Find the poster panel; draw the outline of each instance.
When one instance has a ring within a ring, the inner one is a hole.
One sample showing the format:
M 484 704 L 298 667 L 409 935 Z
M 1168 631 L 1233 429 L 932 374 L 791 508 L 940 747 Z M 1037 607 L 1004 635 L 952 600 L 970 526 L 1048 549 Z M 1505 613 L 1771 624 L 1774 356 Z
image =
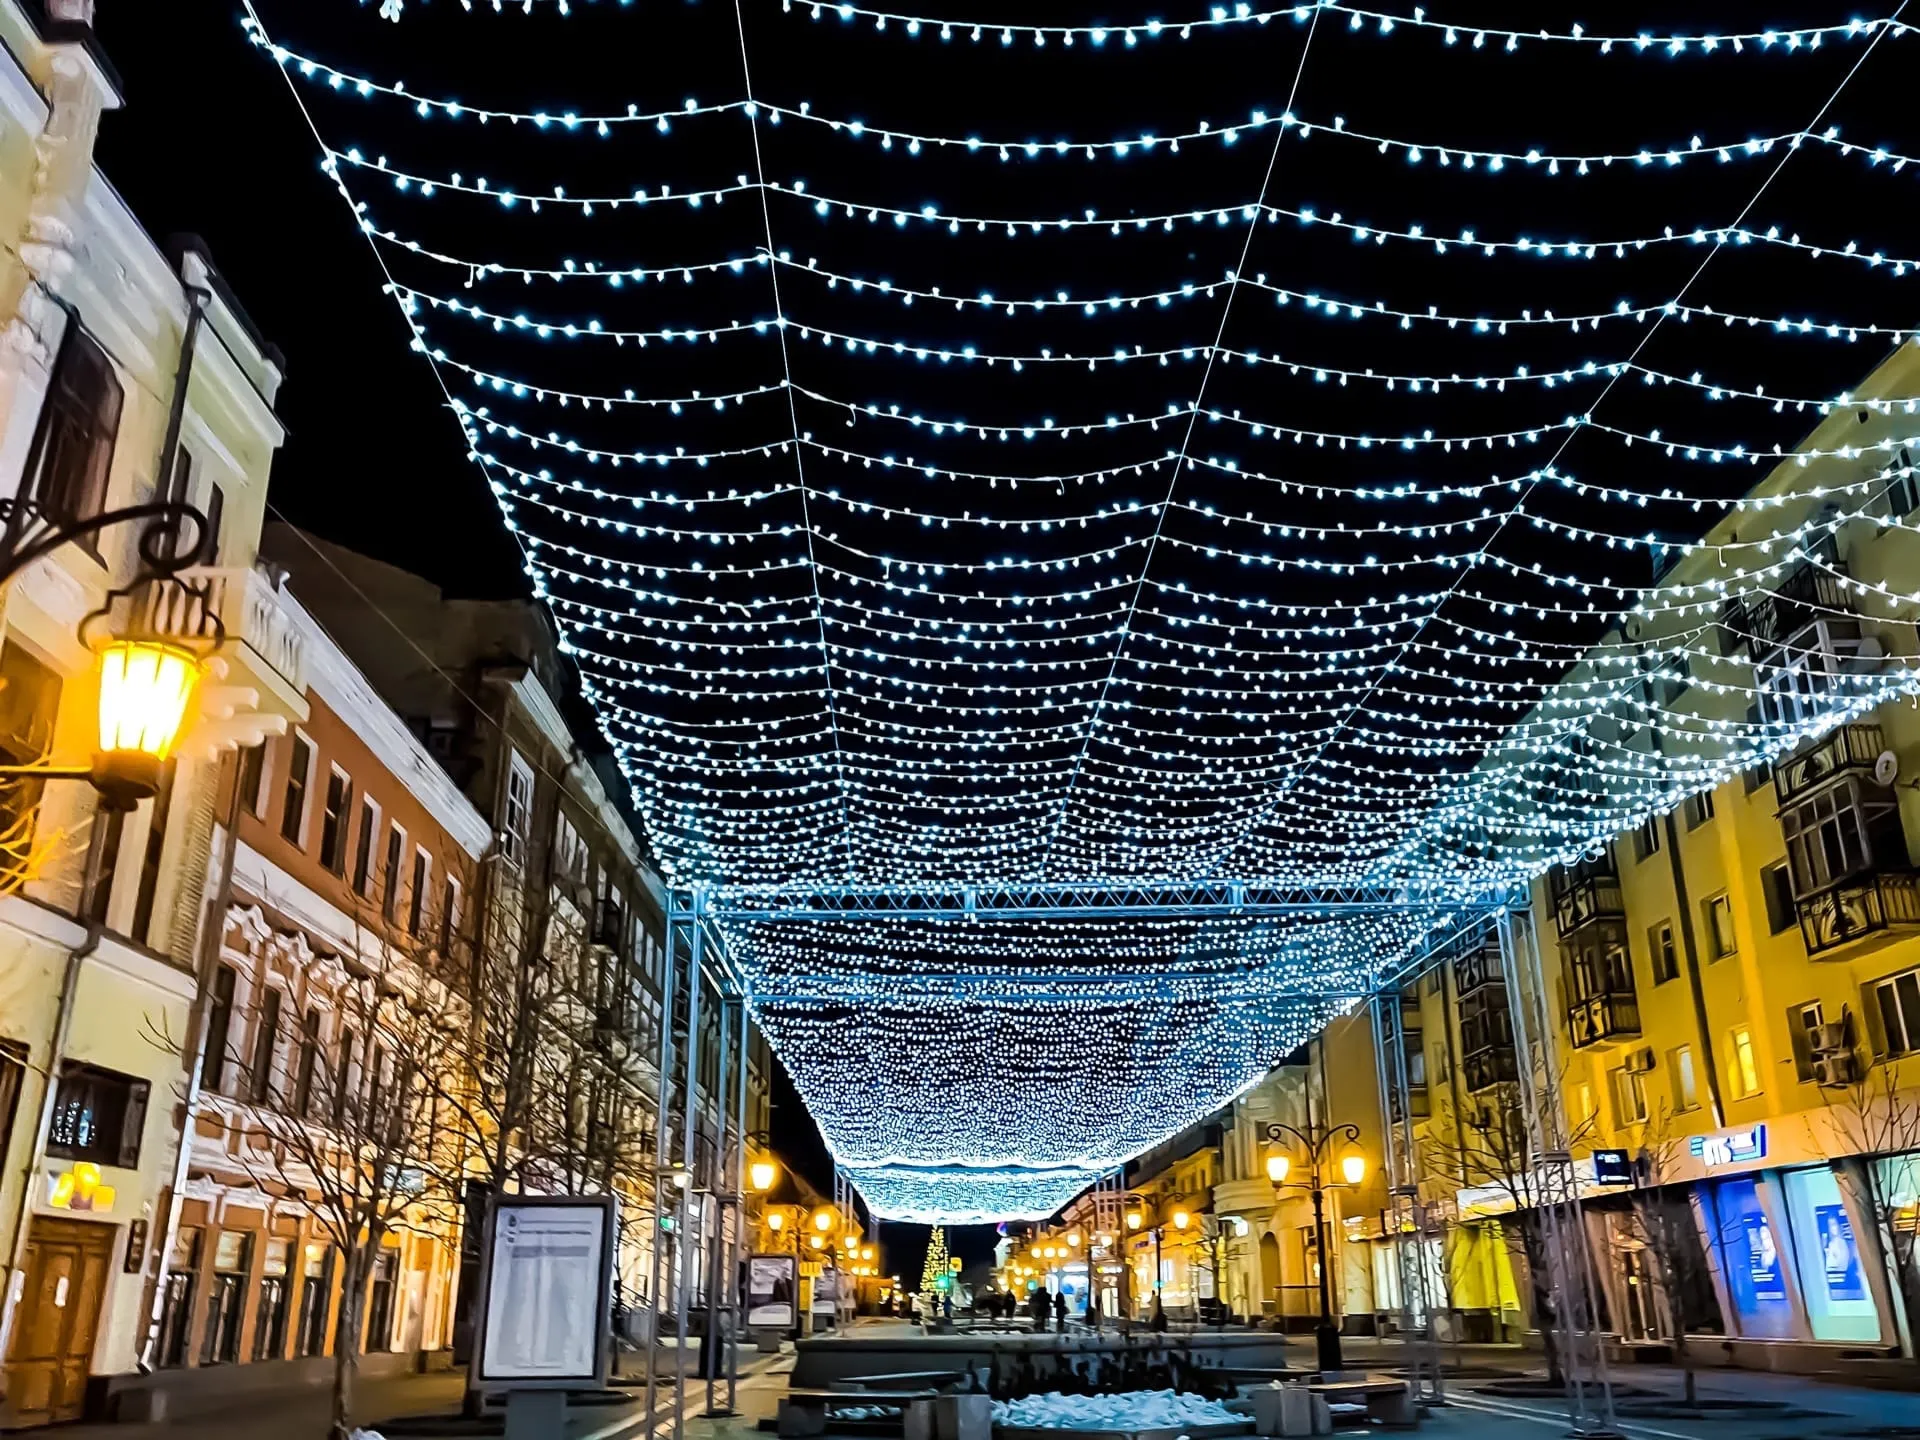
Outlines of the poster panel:
M 476 1349 L 475 1382 L 485 1389 L 526 1389 L 605 1385 L 607 1374 L 613 1256 L 617 1233 L 617 1213 L 613 1197 L 547 1197 L 501 1196 L 492 1201 L 482 1284 L 481 1335 Z
M 745 1321 L 747 1326 L 787 1330 L 796 1325 L 797 1263 L 794 1256 L 777 1254 L 754 1254 L 748 1260 L 748 1297 Z

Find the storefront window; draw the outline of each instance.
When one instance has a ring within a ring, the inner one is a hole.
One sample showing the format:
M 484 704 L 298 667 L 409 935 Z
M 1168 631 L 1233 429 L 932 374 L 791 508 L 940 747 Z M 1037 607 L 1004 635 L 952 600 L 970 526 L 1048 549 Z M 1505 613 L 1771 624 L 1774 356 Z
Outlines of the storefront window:
M 1762 1338 L 1792 1338 L 1796 1330 L 1785 1270 L 1785 1258 L 1764 1210 L 1757 1181 L 1749 1176 L 1720 1182 L 1711 1192 L 1711 1222 L 1716 1230 L 1711 1238 L 1719 1256 L 1734 1310 L 1736 1328 L 1742 1336 Z
M 1832 1170 L 1820 1168 L 1787 1173 L 1785 1179 L 1789 1218 L 1800 1281 L 1814 1336 L 1816 1340 L 1874 1342 L 1880 1339 L 1881 1326 L 1852 1221 Z

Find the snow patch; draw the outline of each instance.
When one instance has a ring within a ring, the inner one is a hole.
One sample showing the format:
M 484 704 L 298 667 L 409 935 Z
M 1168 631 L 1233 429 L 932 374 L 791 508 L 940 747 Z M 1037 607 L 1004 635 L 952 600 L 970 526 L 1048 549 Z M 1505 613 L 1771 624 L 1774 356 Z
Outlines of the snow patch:
M 1239 1421 L 1247 1418 L 1216 1401 L 1170 1389 L 1116 1394 L 1070 1395 L 1054 1392 L 992 1404 L 992 1420 L 996 1426 L 1069 1430 L 1156 1429 Z

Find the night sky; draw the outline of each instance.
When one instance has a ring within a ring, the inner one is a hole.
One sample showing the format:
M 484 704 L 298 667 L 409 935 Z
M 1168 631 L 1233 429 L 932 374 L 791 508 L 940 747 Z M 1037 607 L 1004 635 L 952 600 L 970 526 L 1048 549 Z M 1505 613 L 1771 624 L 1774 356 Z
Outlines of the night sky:
M 1709 247 L 1662 235 L 1735 224 L 1910 258 L 1920 175 L 1816 145 L 1718 161 L 1712 147 L 1832 125 L 1854 142 L 1911 146 L 1912 38 L 1833 42 L 1816 53 L 1657 57 L 1530 41 L 1513 54 L 1321 17 L 1094 51 L 881 33 L 771 1 L 536 4 L 532 13 L 411 0 L 399 25 L 350 0 L 256 0 L 277 41 L 420 94 L 554 113 L 666 109 L 736 96 L 744 41 L 760 99 L 923 134 L 1103 138 L 1243 123 L 1254 109 L 1424 145 L 1620 155 L 1588 176 L 1451 164 L 1324 133 L 1275 146 L 1271 129 L 1129 156 L 909 154 L 796 121 L 752 133 L 736 113 L 606 138 L 414 116 L 407 104 L 298 87 L 326 139 L 419 175 L 487 174 L 528 194 L 612 195 L 723 184 L 760 164 L 787 192 L 584 213 L 397 187 L 370 169 L 348 177 L 376 220 L 442 255 L 522 266 L 690 267 L 777 240 L 784 308 L 819 330 L 1000 353 L 1166 351 L 1120 364 L 921 362 L 796 336 L 788 390 L 774 345 L 745 324 L 768 310 L 767 266 L 613 286 L 482 274 L 383 243 L 394 279 L 425 294 L 561 322 L 588 316 L 614 330 L 742 324 L 735 342 L 540 340 L 440 308 L 425 311 L 431 338 L 477 368 L 608 403 L 486 398 L 519 433 L 487 443 L 525 468 L 588 475 L 588 465 L 526 443 L 552 429 L 614 455 L 713 452 L 698 473 L 649 468 L 632 484 L 793 492 L 795 435 L 841 448 L 806 460 L 816 530 L 848 578 L 829 597 L 842 639 L 906 655 L 927 633 L 873 621 L 905 554 L 925 573 L 964 554 L 1051 556 L 1088 586 L 1165 590 L 1136 650 L 1110 662 L 1107 682 L 1146 726 L 1181 637 L 1218 624 L 1228 658 L 1260 676 L 1272 735 L 1253 734 L 1230 689 L 1184 688 L 1149 741 L 1181 752 L 1162 766 L 1168 783 L 1244 766 L 1341 721 L 1284 792 L 1293 824 L 1269 825 L 1268 854 L 1324 862 L 1395 841 L 1377 814 L 1477 757 L 1427 744 L 1506 647 L 1591 642 L 1537 578 L 1484 566 L 1431 633 L 1417 612 L 1386 621 L 1401 669 L 1303 629 L 1281 659 L 1191 608 L 1271 595 L 1345 619 L 1457 578 L 1430 568 L 1446 544 L 1554 574 L 1640 586 L 1665 562 L 1591 533 L 1695 538 L 1765 470 L 1688 458 L 1685 446 L 1793 446 L 1819 417 L 1791 401 L 1846 391 L 1886 354 L 1889 339 L 1790 337 L 1718 320 L 1722 313 L 1908 327 L 1920 313 L 1913 270 L 1758 243 Z M 427 363 L 412 354 L 373 248 L 354 231 L 285 77 L 246 40 L 229 1 L 100 0 L 99 36 L 124 77 L 128 108 L 103 124 L 102 164 L 154 234 L 199 233 L 260 328 L 289 358 L 272 504 L 288 518 L 472 595 L 524 593 L 519 557 Z M 971 875 L 994 860 L 947 812 L 1032 833 L 1073 800 L 1019 774 L 928 778 L 910 806 L 870 798 L 848 830 L 877 874 L 914 860 Z M 1126 800 L 1132 756 L 1089 720 L 1019 758 L 1108 779 L 1111 810 L 1075 812 L 1086 847 L 1244 821 L 1206 785 L 1193 798 Z M 1618 0 L 1599 6 L 1458 0 L 1458 23 L 1701 30 L 1832 22 L 1830 3 Z M 691 530 L 606 537 L 640 494 L 594 495 L 528 479 L 511 501 L 526 533 L 641 566 L 683 561 Z M 1258 197 L 1303 213 L 1442 237 L 1656 242 L 1586 259 L 1433 247 L 1304 222 L 1106 225 Z M 708 723 L 755 683 L 771 697 L 753 717 L 773 735 L 817 725 L 816 679 L 793 680 L 792 650 L 766 644 L 750 681 L 698 691 L 682 718 Z M 888 1155 L 890 1082 L 945 1083 L 938 1051 L 890 1077 L 894 1055 L 844 1055 L 832 1078 L 859 1143 Z M 826 649 L 811 560 L 676 605 L 781 604 L 769 630 Z M 1551 463 L 1561 473 L 1669 497 L 1633 509 L 1554 482 L 1526 486 L 1527 523 L 1484 525 L 1513 495 L 1464 489 Z M 1045 1060 L 1052 1113 L 1107 1114 L 1113 1058 L 1091 1041 L 1069 1066 Z M 703 511 L 730 563 L 792 551 L 795 513 Z M 794 829 L 753 810 L 799 765 L 773 777 L 746 767 L 685 782 L 770 818 L 754 875 L 773 874 Z M 1112 622 L 1088 611 L 1044 638 L 1046 663 L 1068 677 L 1112 653 Z M 941 603 L 995 627 L 1025 588 L 1066 585 L 1049 571 L 1006 570 Z M 970 217 L 1101 215 L 1100 227 L 1009 235 L 921 222 L 920 205 Z M 1656 374 L 1424 388 L 1381 378 L 1541 374 L 1629 358 Z M 1206 13 L 1133 0 L 1047 6 L 1047 20 L 1113 24 Z M 659 632 L 605 630 L 611 675 L 647 675 L 671 658 Z M 755 399 L 672 419 L 612 399 L 755 386 Z M 1329 312 L 1319 298 L 1422 312 L 1529 317 L 1502 331 Z M 1702 312 L 1664 324 L 1614 319 L 1576 331 L 1534 319 L 1652 305 L 1681 292 Z M 1180 458 L 1234 457 L 1248 467 L 1179 468 L 1164 415 L 1198 388 L 1213 415 L 1193 426 Z M 950 298 L 1067 293 L 1095 310 L 957 311 Z M 1217 564 L 1206 545 L 1238 542 L 1331 566 L 1312 570 Z M 778 1121 L 793 1164 L 824 1170 L 824 1156 L 788 1093 Z M 983 534 L 898 517 L 983 510 L 1044 529 Z M 828 283 L 825 270 L 942 292 L 911 309 L 888 292 Z M 1288 303 L 1243 285 L 1229 312 L 1209 291 L 1230 270 L 1292 289 Z M 1484 741 L 1533 702 L 1511 690 L 1468 725 Z M 903 665 L 856 700 L 884 722 L 900 708 Z M 934 435 L 889 412 L 965 417 L 995 433 Z M 1430 432 L 1483 442 L 1408 447 L 1329 441 Z M 607 600 L 604 580 L 555 579 L 560 604 Z M 1028 741 L 1002 714 L 969 734 L 1007 751 Z M 874 453 L 935 457 L 945 476 L 862 462 Z M 1007 1106 L 1009 1133 L 1031 1095 L 1012 1082 L 975 1091 Z M 1354 787 L 1386 755 L 1412 790 Z M 1257 511 L 1284 533 L 1228 534 L 1222 517 Z M 976 669 L 1024 686 L 1037 672 L 982 654 Z M 1635 151 L 1689 150 L 1697 135 L 1709 156 L 1639 166 Z M 879 727 L 865 759 L 884 772 L 904 755 Z M 857 844 L 820 824 L 819 850 L 835 864 Z M 944 0 L 954 19 L 994 18 L 990 0 Z M 1291 362 L 1208 364 L 1212 345 Z M 1004 1070 L 1020 1039 L 971 1041 Z M 951 855 L 902 848 L 927 834 L 953 837 Z M 1554 651 L 1523 677 L 1545 684 L 1565 667 Z M 1188 284 L 1167 303 L 1103 303 Z M 881 204 L 913 209 L 900 225 L 866 219 Z M 1391 671 L 1395 709 L 1364 708 Z M 1407 480 L 1435 503 L 1386 501 Z M 1044 433 L 1054 423 L 1096 426 L 1071 441 Z M 1594 406 L 1605 426 L 1556 427 Z M 915 1279 L 918 1247 L 888 1262 Z

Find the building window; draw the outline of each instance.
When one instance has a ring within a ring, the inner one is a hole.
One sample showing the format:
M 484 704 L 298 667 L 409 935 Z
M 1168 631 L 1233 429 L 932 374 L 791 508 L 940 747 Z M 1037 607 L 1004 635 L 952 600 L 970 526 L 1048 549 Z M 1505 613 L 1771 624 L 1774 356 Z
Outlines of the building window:
M 1732 1029 L 1730 1063 L 1734 1091 L 1738 1098 L 1746 1098 L 1758 1094 L 1761 1088 L 1751 1029 L 1743 1024 Z
M 376 875 L 376 862 L 375 847 L 379 830 L 380 808 L 373 800 L 363 794 L 361 799 L 352 885 L 354 892 L 363 898 L 371 899 Z
M 251 1255 L 251 1233 L 240 1230 L 221 1229 L 216 1232 L 213 1274 L 208 1293 L 206 1319 L 200 1360 L 203 1366 L 236 1362 L 239 1357 L 239 1340 Z
M 502 856 L 511 864 L 520 865 L 525 863 L 531 824 L 534 782 L 532 769 L 518 752 L 510 752 L 502 832 L 500 838 Z
M 1916 480 L 1911 455 L 1907 448 L 1902 447 L 1897 453 L 1894 463 L 1889 467 L 1890 473 L 1886 493 L 1888 519 L 1902 520 L 1920 506 L 1920 484 Z
M 323 813 L 319 858 L 322 865 L 336 875 L 343 873 L 346 864 L 352 782 L 346 772 L 335 766 L 330 769 Z
M 1668 1056 L 1674 1106 L 1677 1111 L 1688 1111 L 1698 1107 L 1694 1059 L 1690 1046 L 1680 1046 L 1670 1051 Z
M 413 861 L 407 928 L 409 936 L 417 937 L 422 935 L 430 893 L 429 883 L 431 860 L 427 850 L 416 848 Z
M 1706 899 L 1702 904 L 1703 915 L 1711 959 L 1718 960 L 1734 954 L 1737 948 L 1730 897 L 1724 893 Z
M 213 567 L 218 564 L 224 513 L 224 491 L 218 483 L 209 483 L 205 505 L 206 527 L 198 561 L 201 566 Z
M 293 1243 L 290 1239 L 268 1238 L 265 1245 L 260 1296 L 256 1314 L 253 1359 L 257 1361 L 284 1359 L 285 1354 L 290 1255 Z
M 119 808 L 105 810 L 96 806 L 93 823 L 104 828 L 101 844 L 100 862 L 91 894 L 87 899 L 87 918 L 96 925 L 106 926 L 124 835 L 126 811 Z
M 1875 1004 L 1881 1023 L 1884 1051 L 1888 1056 L 1897 1057 L 1920 1051 L 1920 971 L 1909 971 L 1878 982 L 1872 987 Z
M 298 848 L 302 848 L 310 777 L 315 748 L 305 736 L 295 733 L 290 740 L 288 772 L 284 793 L 281 832 L 283 838 Z
M 1770 763 L 1762 760 L 1742 773 L 1744 792 L 1750 796 L 1771 783 L 1773 779 L 1773 771 Z
M 1631 1124 L 1645 1122 L 1648 1112 L 1643 1072 L 1630 1067 L 1622 1067 L 1612 1071 L 1619 1124 Z
M 0 1174 L 6 1173 L 4 1168 L 11 1138 L 13 1134 L 17 1108 L 30 1052 L 28 1046 L 16 1040 L 0 1039 Z
M 236 982 L 236 973 L 231 966 L 222 964 L 216 971 L 210 1004 L 201 1070 L 201 1087 L 211 1091 L 219 1091 L 225 1076 Z
M 357 1037 L 351 1029 L 344 1029 L 341 1033 L 339 1053 L 337 1058 L 332 1109 L 335 1125 L 343 1125 L 348 1116 L 357 1113 L 357 1097 L 354 1092 L 357 1081 Z
M 278 989 L 270 988 L 265 992 L 256 1026 L 250 1072 L 250 1099 L 257 1104 L 265 1104 L 272 1094 L 274 1058 L 278 1042 L 283 997 Z
M 1653 978 L 1656 985 L 1670 981 L 1678 977 L 1679 968 L 1672 923 L 1664 921 L 1649 927 L 1649 946 Z
M 389 826 L 383 871 L 383 916 L 390 923 L 397 922 L 403 885 L 403 859 L 406 831 L 396 824 Z
M 257 817 L 264 814 L 264 786 L 266 743 L 262 743 L 243 750 L 240 754 L 239 784 L 241 801 L 246 810 Z
M 1815 1037 L 1824 1027 L 1824 1010 L 1820 1001 L 1792 1007 L 1788 1011 L 1789 1034 L 1795 1063 L 1796 1078 L 1799 1083 L 1810 1083 L 1814 1078 L 1812 1061 L 1816 1050 Z
M 1684 813 L 1687 826 L 1690 831 L 1696 829 L 1710 821 L 1714 816 L 1714 803 L 1711 791 L 1702 791 L 1691 796 L 1684 802 Z
M 105 508 L 112 459 L 123 403 L 123 389 L 105 352 L 70 315 L 27 463 L 22 490 L 30 491 L 49 520 L 66 525 L 96 516 Z M 91 551 L 92 541 L 82 541 Z
M 130 1168 L 138 1166 L 149 1093 L 148 1082 L 89 1065 L 68 1061 L 60 1071 L 46 1147 L 47 1154 L 57 1158 Z
M 1818 792 L 1781 813 L 1781 824 L 1787 840 L 1787 861 L 1795 895 L 1804 899 L 1870 868 L 1877 859 L 1902 865 L 1907 861 L 1897 806 L 1889 797 L 1868 807 L 1852 777 Z
M 327 1321 L 333 1287 L 334 1247 L 324 1242 L 309 1242 L 304 1246 L 302 1280 L 296 1324 L 295 1346 L 298 1357 L 313 1357 L 324 1353 L 327 1334 Z
M 318 1009 L 310 1007 L 303 1017 L 292 1110 L 295 1115 L 313 1117 L 315 1110 L 314 1083 L 320 1058 L 321 1040 L 321 1018 Z
M 1796 927 L 1797 915 L 1790 872 L 1787 863 L 1783 861 L 1762 869 L 1760 876 L 1764 895 L 1770 932 L 1776 935 Z
M 1644 861 L 1658 853 L 1661 847 L 1659 830 L 1660 822 L 1658 817 L 1650 817 L 1635 830 L 1633 837 L 1633 848 L 1637 861 Z
M 444 881 L 440 923 L 439 946 L 442 955 L 450 955 L 459 929 L 461 905 L 461 886 L 457 878 L 449 876 Z

